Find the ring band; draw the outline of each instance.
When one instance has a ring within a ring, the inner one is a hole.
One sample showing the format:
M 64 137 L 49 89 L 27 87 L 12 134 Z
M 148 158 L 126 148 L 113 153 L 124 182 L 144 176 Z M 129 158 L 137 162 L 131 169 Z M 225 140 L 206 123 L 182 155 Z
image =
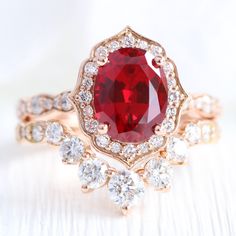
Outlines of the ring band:
M 126 213 L 130 207 L 136 204 L 144 194 L 144 183 L 148 183 L 158 190 L 165 190 L 170 189 L 173 165 L 185 163 L 188 153 L 188 148 L 194 145 L 202 143 L 210 143 L 216 140 L 219 135 L 217 120 L 220 113 L 220 106 L 216 99 L 206 94 L 192 95 L 187 95 L 180 83 L 176 66 L 166 55 L 164 48 L 159 44 L 140 35 L 128 27 L 120 33 L 98 44 L 92 52 L 90 58 L 82 65 L 76 87 L 73 91 L 67 91 L 55 96 L 44 94 L 20 101 L 18 108 L 18 117 L 20 122 L 17 128 L 17 140 L 22 141 L 27 141 L 31 143 L 39 143 L 44 142 L 60 147 L 60 153 L 63 163 L 72 164 L 79 164 L 79 178 L 84 191 L 93 190 L 107 185 L 110 198 Z M 98 153 L 103 154 L 102 158 L 98 157 Z M 122 168 L 117 166 L 122 163 Z

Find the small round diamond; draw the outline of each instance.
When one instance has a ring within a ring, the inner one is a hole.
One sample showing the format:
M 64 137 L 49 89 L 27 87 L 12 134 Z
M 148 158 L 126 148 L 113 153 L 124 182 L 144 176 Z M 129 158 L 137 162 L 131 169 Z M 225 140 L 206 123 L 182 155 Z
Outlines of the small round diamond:
M 93 79 L 91 78 L 86 77 L 82 80 L 82 84 L 85 88 L 85 89 L 89 90 L 93 85 Z
M 177 113 L 177 109 L 174 107 L 168 107 L 166 113 L 168 117 L 175 117 Z
M 25 139 L 31 142 L 32 140 L 32 129 L 31 125 L 28 125 L 24 127 L 24 131 L 23 132 Z
M 123 149 L 123 153 L 125 157 L 130 158 L 134 157 L 137 153 L 137 150 L 135 146 L 131 144 L 126 145 Z
M 53 102 L 53 106 L 55 109 L 60 110 L 61 108 L 61 98 L 62 97 L 58 96 L 54 98 Z
M 46 134 L 47 142 L 58 145 L 62 140 L 64 131 L 63 130 L 63 126 L 56 122 L 54 122 L 49 124 L 48 125 L 46 129 L 46 133 L 45 131 Z
M 113 52 L 119 49 L 120 47 L 120 46 L 119 42 L 115 41 L 112 41 L 108 46 L 109 51 L 112 52 Z
M 32 140 L 34 142 L 41 142 L 43 140 L 44 136 L 44 130 L 42 126 L 38 124 L 34 125 L 33 125 L 31 132 Z
M 122 147 L 120 143 L 116 142 L 112 142 L 110 145 L 110 148 L 111 152 L 115 153 L 116 154 L 120 152 L 121 152 Z
M 27 106 L 26 102 L 21 100 L 17 106 L 17 116 L 20 117 L 24 115 L 27 111 Z
M 153 56 L 157 57 L 162 55 L 163 53 L 163 49 L 159 46 L 152 45 L 151 48 L 151 52 L 153 55 Z
M 143 197 L 144 193 L 144 184 L 139 175 L 133 172 L 129 171 L 120 171 L 112 176 L 108 184 L 108 189 L 111 200 L 118 205 L 123 208 L 129 207 L 134 205 Z
M 69 137 L 65 138 L 61 144 L 60 149 L 60 153 L 62 157 L 62 160 L 67 162 L 69 163 L 73 163 L 78 162 L 83 154 L 84 154 L 85 150 L 84 144 L 78 137 L 72 136 L 73 137 Z
M 108 147 L 110 140 L 110 139 L 108 135 L 98 135 L 96 138 L 96 144 L 100 147 L 104 148 Z
M 43 108 L 41 104 L 41 100 L 40 97 L 33 97 L 31 101 L 30 108 L 30 109 L 32 113 L 37 115 L 42 113 L 43 112 Z
M 84 70 L 85 74 L 89 76 L 93 76 L 97 74 L 98 70 L 97 64 L 93 62 L 89 62 L 85 65 Z
M 82 91 L 80 92 L 79 93 L 79 101 L 83 103 L 89 104 L 91 102 L 92 98 L 92 94 L 88 91 Z
M 45 110 L 50 111 L 53 107 L 53 100 L 50 98 L 43 98 L 42 101 L 42 105 Z
M 170 188 L 171 184 L 172 170 L 172 168 L 169 162 L 165 159 L 161 158 L 162 159 L 152 159 L 146 164 L 145 169 L 144 175 L 147 182 L 159 190 L 166 189 Z
M 174 91 L 170 92 L 170 93 L 168 97 L 169 103 L 172 104 L 178 104 L 180 100 L 180 92 L 178 91 Z
M 186 142 L 181 138 L 174 137 L 170 137 L 169 141 L 167 145 L 167 156 L 168 160 L 175 161 L 173 162 L 179 163 L 183 163 L 187 157 L 188 155 L 188 146 Z
M 216 100 L 213 98 L 207 95 L 205 95 L 200 97 L 195 100 L 195 107 L 208 115 L 214 112 L 214 111 L 216 107 Z
M 95 53 L 95 55 L 98 61 L 102 62 L 106 60 L 108 55 L 108 53 L 107 48 L 106 48 L 102 46 L 98 48 L 97 49 Z
M 174 65 L 170 62 L 168 61 L 163 64 L 163 68 L 164 72 L 168 75 L 168 74 L 172 74 L 174 71 Z
M 135 38 L 131 35 L 127 35 L 123 37 L 122 42 L 123 47 L 133 47 L 135 44 Z
M 146 143 L 139 144 L 137 147 L 139 155 L 140 154 L 145 154 L 149 152 L 149 144 L 145 142 Z
M 187 125 L 185 129 L 185 133 L 184 135 L 186 140 L 192 145 L 199 143 L 201 139 L 201 129 L 197 124 L 193 124 L 191 123 Z
M 175 125 L 174 120 L 171 119 L 167 119 L 163 121 L 161 129 L 163 131 L 167 131 L 165 132 L 170 133 L 175 129 Z
M 171 77 L 169 78 L 167 78 L 168 88 L 170 89 L 176 87 L 176 83 L 177 84 L 175 79 Z
M 149 140 L 149 142 L 151 146 L 151 147 L 155 148 L 159 148 L 163 146 L 165 141 L 164 137 L 159 135 L 153 135 Z
M 79 167 L 79 171 L 78 175 L 82 185 L 87 187 L 90 189 L 94 189 L 98 188 L 102 186 L 106 183 L 107 179 L 107 172 L 108 168 L 106 164 L 100 160 L 96 159 L 88 159 L 84 161 L 83 161 Z
M 68 97 L 68 93 L 64 93 L 61 98 L 61 109 L 64 111 L 68 111 L 72 110 L 73 107 Z
M 91 117 L 93 116 L 93 110 L 91 106 L 90 105 L 86 106 L 83 110 L 83 112 L 84 116 Z
M 142 40 L 138 42 L 137 47 L 141 49 L 147 50 L 149 46 L 147 42 Z
M 201 132 L 202 136 L 201 138 L 204 143 L 208 143 L 212 141 L 214 137 L 215 133 L 215 131 L 216 127 L 215 127 L 211 124 L 207 122 L 205 122 L 201 124 Z
M 86 121 L 85 122 L 85 129 L 90 133 L 95 133 L 97 131 L 98 125 L 98 121 L 93 119 L 91 119 Z

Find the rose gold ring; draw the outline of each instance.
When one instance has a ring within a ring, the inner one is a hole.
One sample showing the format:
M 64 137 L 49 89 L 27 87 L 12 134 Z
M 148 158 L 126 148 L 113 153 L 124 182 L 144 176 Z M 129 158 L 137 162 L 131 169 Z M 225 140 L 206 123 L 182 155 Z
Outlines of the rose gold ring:
M 173 166 L 185 163 L 188 155 L 188 150 L 191 146 L 202 143 L 210 143 L 216 140 L 219 134 L 216 120 L 220 111 L 219 103 L 216 99 L 206 94 L 187 95 L 180 83 L 176 67 L 173 61 L 167 57 L 165 50 L 160 44 L 144 37 L 127 27 L 120 33 L 98 44 L 92 51 L 89 59 L 82 64 L 79 74 L 77 84 L 73 91 L 67 91 L 55 96 L 44 94 L 20 101 L 18 109 L 18 115 L 20 122 L 17 128 L 17 140 L 38 143 L 45 142 L 59 147 L 63 163 L 79 165 L 78 173 L 83 191 L 91 191 L 106 185 L 111 200 L 121 208 L 124 214 L 144 196 L 145 184 L 149 184 L 157 190 L 169 190 L 171 183 Z

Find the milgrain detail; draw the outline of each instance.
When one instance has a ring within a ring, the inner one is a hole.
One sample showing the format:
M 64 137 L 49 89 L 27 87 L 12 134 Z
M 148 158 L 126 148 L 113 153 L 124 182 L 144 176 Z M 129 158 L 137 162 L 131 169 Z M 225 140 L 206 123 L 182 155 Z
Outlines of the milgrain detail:
M 53 96 L 46 94 L 41 94 L 33 97 L 29 99 L 24 99 L 20 100 L 18 106 L 17 111 L 18 117 L 22 120 L 26 120 L 30 118 L 33 119 L 34 117 L 38 117 L 51 112 L 55 111 L 68 112 L 72 110 L 73 110 L 73 106 L 70 100 L 69 101 L 69 97 L 70 91 L 65 91 L 67 92 L 60 93 L 59 95 Z

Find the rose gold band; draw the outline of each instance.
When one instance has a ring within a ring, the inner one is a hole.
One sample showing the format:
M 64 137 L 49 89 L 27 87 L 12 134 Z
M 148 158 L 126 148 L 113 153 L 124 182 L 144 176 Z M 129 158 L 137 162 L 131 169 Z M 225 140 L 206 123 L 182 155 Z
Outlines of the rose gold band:
M 80 132 L 82 132 L 78 126 L 78 121 L 77 116 L 71 103 L 70 104 L 69 96 L 70 92 L 64 92 L 60 94 L 55 96 L 47 95 L 41 95 L 33 96 L 31 99 L 20 100 L 17 112 L 20 123 L 19 127 L 23 127 L 29 131 L 29 127 L 31 127 L 37 124 L 43 124 L 44 127 L 49 122 L 55 121 L 63 125 L 67 131 L 67 134 L 79 135 Z M 214 98 L 206 94 L 201 95 L 192 95 L 189 99 L 185 104 L 183 108 L 178 128 L 179 129 L 175 132 L 179 135 L 183 135 L 186 127 L 191 124 L 195 124 L 201 127 L 205 125 L 210 125 L 212 134 L 204 141 L 202 139 L 202 142 L 208 143 L 213 141 L 218 135 L 218 130 L 216 121 L 220 112 L 220 107 L 218 101 Z M 26 134 L 22 134 L 22 130 L 18 130 L 18 140 L 25 140 L 30 142 L 35 143 L 30 135 L 30 133 Z

